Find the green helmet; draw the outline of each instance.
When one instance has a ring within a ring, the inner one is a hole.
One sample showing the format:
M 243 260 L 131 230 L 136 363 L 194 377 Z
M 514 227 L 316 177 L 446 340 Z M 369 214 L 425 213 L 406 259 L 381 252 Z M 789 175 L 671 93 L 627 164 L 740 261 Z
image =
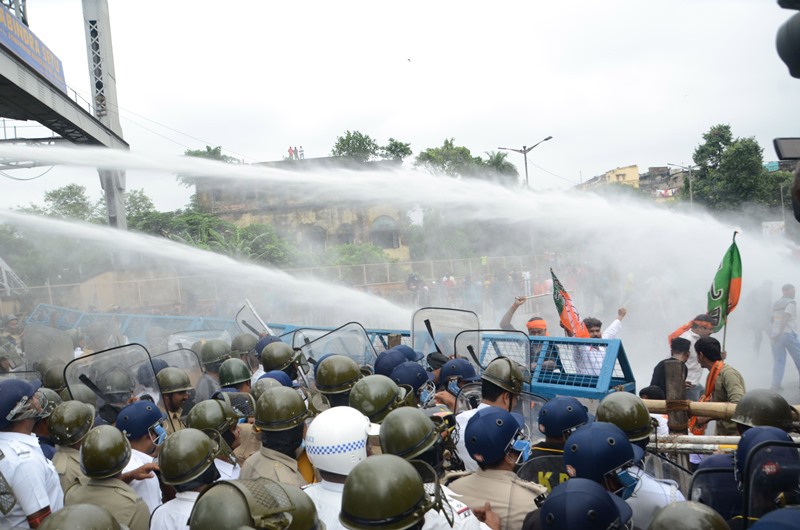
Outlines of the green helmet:
M 283 431 L 291 429 L 303 423 L 310 415 L 303 398 L 297 391 L 291 388 L 281 386 L 267 389 L 259 398 L 256 408 L 255 425 L 259 428 L 266 431 Z
M 99 479 L 113 477 L 122 471 L 130 460 L 131 454 L 131 445 L 122 431 L 110 425 L 101 425 L 91 430 L 85 438 L 80 451 L 80 466 L 82 471 L 87 477 Z
M 261 360 L 265 373 L 274 370 L 283 370 L 290 366 L 297 358 L 299 354 L 289 345 L 283 342 L 272 342 L 263 348 L 261 355 Z
M 648 530 L 726 530 L 730 528 L 722 516 L 710 507 L 695 501 L 685 501 L 670 504 L 658 510 L 651 521 Z
M 317 389 L 324 394 L 333 394 L 344 393 L 350 391 L 355 383 L 363 376 L 357 363 L 352 359 L 344 355 L 334 354 L 324 359 L 317 365 L 315 375 Z
M 201 354 L 203 347 L 208 341 L 207 339 L 199 339 L 199 340 L 193 343 L 190 348 L 197 356 L 199 358 L 201 358 Z
M 245 362 L 237 358 L 232 358 L 224 361 L 220 367 L 219 372 L 219 381 L 221 386 L 224 387 L 233 386 L 251 380 L 252 374 Z
M 52 413 L 49 420 L 50 435 L 56 444 L 67 446 L 74 445 L 84 439 L 94 425 L 95 413 L 95 408 L 79 401 L 66 401 L 57 406 Z
M 220 362 L 230 358 L 231 348 L 225 341 L 218 339 L 212 339 L 203 344 L 200 356 L 201 363 L 204 365 L 208 365 Z
M 110 511 L 103 507 L 95 504 L 76 504 L 65 506 L 49 515 L 38 527 L 41 530 L 59 530 L 67 528 L 78 528 L 82 530 L 122 530 L 122 527 Z
M 324 524 L 318 520 L 313 503 L 309 504 L 303 500 L 296 503 L 297 492 L 287 492 L 291 487 L 265 478 L 254 480 L 238 480 L 217 482 L 198 497 L 190 518 L 190 530 L 205 530 L 209 528 L 249 528 L 271 530 L 324 530 Z M 308 496 L 298 489 L 299 494 Z M 308 513 L 312 508 L 314 513 Z
M 38 417 L 41 418 L 46 418 L 50 417 L 55 407 L 64 402 L 63 401 L 59 394 L 54 390 L 42 387 L 38 390 L 45 398 L 46 400 L 41 412 Z
M 316 507 L 311 498 L 299 487 L 287 484 L 280 484 L 284 491 L 294 505 L 294 509 L 291 513 L 292 519 L 286 530 L 325 530 L 325 526 L 323 522 L 319 520 Z
M 68 388 L 61 391 L 60 395 L 64 401 L 73 400 L 82 402 L 96 408 L 97 404 L 97 395 L 87 386 L 81 383 L 76 383 L 74 384 L 70 384 Z
M 649 437 L 653 430 L 652 419 L 646 406 L 640 397 L 628 392 L 613 392 L 605 397 L 600 403 L 596 412 L 596 421 L 612 423 L 619 427 L 626 435 L 631 442 L 641 441 Z
M 213 430 L 220 434 L 225 432 L 238 423 L 238 419 L 236 415 L 229 405 L 223 401 L 214 399 L 209 399 L 196 404 L 190 411 L 186 419 L 187 427 L 204 431 Z
M 796 413 L 784 397 L 774 391 L 762 389 L 756 389 L 746 393 L 737 404 L 731 420 L 739 424 L 750 427 L 763 426 L 772 426 L 790 432 L 793 421 L 793 417 Z
M 262 377 L 253 385 L 251 389 L 251 393 L 256 402 L 257 402 L 260 397 L 268 388 L 272 388 L 284 386 L 280 382 L 273 378 L 269 377 Z
M 189 376 L 181 369 L 174 367 L 167 367 L 160 370 L 156 375 L 157 381 L 162 394 L 168 394 L 178 392 L 187 392 L 193 389 Z
M 432 447 L 440 437 L 440 432 L 432 420 L 422 410 L 410 407 L 402 407 L 389 413 L 383 420 L 380 430 L 380 445 L 383 453 L 396 455 L 408 460 L 415 458 Z
M 356 465 L 347 477 L 344 484 L 339 519 L 342 525 L 351 530 L 367 530 L 378 527 L 399 530 L 409 528 L 424 520 L 424 514 L 434 506 L 426 492 L 421 475 L 413 465 L 397 456 L 384 454 L 370 457 Z
M 67 386 L 64 377 L 64 365 L 60 363 L 55 363 L 51 364 L 48 364 L 46 369 L 42 374 L 42 387 L 54 390 L 55 392 L 59 392 Z
M 159 450 L 158 461 L 162 482 L 169 485 L 181 485 L 196 479 L 202 475 L 210 466 L 214 465 L 214 460 L 219 448 L 218 444 L 213 441 L 207 434 L 200 430 L 192 428 L 186 428 L 172 434 L 165 439 Z
M 490 362 L 481 375 L 481 379 L 492 383 L 506 391 L 515 394 L 520 394 L 523 388 L 524 378 L 522 371 L 519 365 L 511 359 L 504 357 L 498 357 Z
M 132 395 L 135 388 L 135 381 L 129 373 L 119 368 L 114 368 L 101 375 L 98 381 L 98 386 L 102 392 L 111 398 L 112 402 L 117 403 L 125 403 Z
M 250 334 L 239 334 L 232 340 L 231 349 L 233 354 L 243 357 L 252 351 L 253 351 L 258 341 L 257 337 Z
M 369 418 L 372 423 L 381 423 L 389 412 L 406 404 L 406 391 L 389 378 L 383 375 L 375 374 L 363 378 L 356 382 L 351 390 L 349 398 L 349 406 L 353 407 Z

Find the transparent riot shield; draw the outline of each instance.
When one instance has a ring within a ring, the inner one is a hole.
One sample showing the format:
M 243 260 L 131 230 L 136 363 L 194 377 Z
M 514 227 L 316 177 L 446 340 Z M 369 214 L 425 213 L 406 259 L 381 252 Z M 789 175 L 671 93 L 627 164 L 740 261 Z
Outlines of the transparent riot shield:
M 523 418 L 529 434 L 532 444 L 537 443 L 545 438 L 539 427 L 538 420 L 539 413 L 542 407 L 548 400 L 544 397 L 526 392 L 522 392 L 515 401 L 515 405 L 512 412 L 520 414 Z
M 741 515 L 743 510 L 742 495 L 734 475 L 734 470 L 732 466 L 728 468 L 701 468 L 694 473 L 687 498 L 689 500 L 700 502 L 716 510 L 725 520 L 729 520 L 735 516 Z
M 161 364 L 159 361 L 165 361 L 167 366 L 181 369 L 189 378 L 192 388 L 189 392 L 189 399 L 183 405 L 181 411 L 181 416 L 185 416 L 196 403 L 195 392 L 198 382 L 203 374 L 201 364 L 198 356 L 192 349 L 177 349 L 162 353 L 152 357 L 154 366 Z
M 568 480 L 569 476 L 564 463 L 562 454 L 552 454 L 554 455 L 536 456 L 530 459 L 519 468 L 516 473 L 518 477 L 529 482 L 533 482 L 545 487 L 549 493 L 557 485 Z
M 494 359 L 502 356 L 514 360 L 524 370 L 526 382 L 530 380 L 530 374 L 531 360 L 529 340 L 527 335 L 519 331 L 497 330 L 464 330 L 456 335 L 455 342 L 455 351 L 457 356 L 467 358 L 476 368 L 480 372 Z
M 425 491 L 428 495 L 428 500 L 425 504 L 430 507 L 430 511 L 425 515 L 425 522 L 439 520 L 440 524 L 432 526 L 441 527 L 447 526 L 452 527 L 456 516 L 452 507 L 449 503 L 448 498 L 439 482 L 439 478 L 435 470 L 428 464 L 420 460 L 411 460 L 409 461 L 419 474 L 422 479 Z
M 481 401 L 481 382 L 479 381 L 468 383 L 461 388 L 457 397 L 454 409 L 454 413 L 457 414 L 466 410 L 471 410 L 477 408 Z
M 693 476 L 691 471 L 681 466 L 676 460 L 675 455 L 655 453 L 648 450 L 644 458 L 643 470 L 650 475 L 659 480 L 669 480 L 675 482 L 684 496 L 688 498 L 690 484 Z
M 68 332 L 39 324 L 33 323 L 25 325 L 22 348 L 25 354 L 28 367 L 31 368 L 37 363 L 45 361 L 57 360 L 66 363 L 72 360 L 74 351 L 73 342 Z M 13 369 L 25 364 L 17 352 L 9 352 L 11 355 L 10 359 Z
M 217 391 L 214 395 L 213 398 L 224 402 L 228 404 L 239 419 L 247 419 L 255 417 L 256 402 L 251 393 L 230 391 L 226 390 Z
M 373 365 L 377 355 L 373 345 L 365 329 L 360 323 L 351 322 L 311 340 L 303 328 L 296 331 L 293 336 L 293 348 L 301 351 L 303 359 L 314 364 L 324 355 L 333 354 L 338 354 L 346 356 L 352 359 L 360 366 Z M 314 375 L 312 370 L 309 376 Z
M 204 340 L 213 340 L 217 339 L 222 340 L 230 344 L 232 339 L 226 330 L 190 330 L 173 333 L 167 338 L 167 346 L 169 351 L 179 349 L 190 349 L 197 341 Z
M 266 335 L 275 335 L 269 327 L 260 317 L 249 300 L 245 299 L 242 307 L 237 312 L 235 318 L 237 328 L 243 333 L 251 333 L 258 337 Z
M 788 504 L 797 504 L 800 496 L 800 444 L 791 442 L 768 441 L 755 446 L 748 455 L 744 465 L 744 477 L 739 477 L 743 483 L 742 487 L 744 499 L 744 518 L 751 517 L 759 518 L 768 512 Z
M 119 411 L 135 399 L 146 399 L 157 403 L 163 412 L 163 404 L 153 365 L 148 351 L 141 344 L 131 344 L 97 352 L 80 357 L 69 362 L 64 369 L 64 377 L 71 396 L 75 398 L 78 384 L 84 385 L 94 392 L 98 399 L 98 412 L 103 420 L 113 424 Z
M 447 357 L 453 357 L 456 353 L 454 345 L 456 335 L 460 332 L 466 330 L 480 330 L 480 323 L 477 314 L 471 311 L 446 308 L 436 308 L 428 307 L 417 310 L 412 317 L 411 336 L 413 349 L 426 355 L 435 351 L 439 351 Z M 478 354 L 480 342 L 472 346 Z M 463 356 L 468 356 L 466 351 L 458 355 Z

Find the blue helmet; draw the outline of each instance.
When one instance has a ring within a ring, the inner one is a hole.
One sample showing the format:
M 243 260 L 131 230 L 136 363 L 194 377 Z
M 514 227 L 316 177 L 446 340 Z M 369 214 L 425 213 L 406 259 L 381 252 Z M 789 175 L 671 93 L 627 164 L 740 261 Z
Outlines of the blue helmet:
M 588 409 L 574 397 L 555 397 L 543 405 L 540 411 L 538 419 L 539 429 L 545 436 L 556 438 L 563 436 L 568 436 L 577 428 L 589 422 Z
M 615 495 L 611 494 L 597 483 L 587 479 L 574 478 L 556 486 L 549 495 L 541 508 L 539 513 L 542 529 L 572 530 L 602 530 L 622 528 L 632 519 L 632 508 L 624 501 Z
M 501 408 L 493 406 L 481 409 L 469 419 L 464 433 L 466 449 L 472 458 L 482 465 L 492 465 L 501 461 L 507 453 L 509 448 L 519 437 L 524 421 L 520 415 L 515 415 Z
M 288 387 L 292 387 L 292 381 L 288 374 L 281 370 L 272 370 L 261 375 L 259 379 L 269 378 L 274 379 L 281 383 L 282 386 Z
M 147 401 L 137 401 L 127 406 L 120 411 L 116 421 L 116 427 L 125 434 L 128 439 L 138 439 L 150 433 L 154 438 L 154 442 L 166 436 L 165 431 L 162 436 L 163 427 L 161 425 L 165 417 L 154 403 Z
M 746 478 L 745 474 L 747 461 L 750 460 L 750 477 L 758 483 L 755 489 L 767 489 L 771 491 L 783 491 L 792 489 L 797 486 L 800 469 L 800 454 L 796 447 L 788 447 L 774 446 L 759 448 L 760 445 L 769 442 L 793 442 L 792 438 L 784 431 L 778 428 L 769 426 L 751 427 L 741 435 L 734 457 L 736 478 L 739 484 L 743 484 Z
M 789 506 L 772 511 L 763 516 L 751 526 L 751 530 L 796 530 L 798 527 L 798 521 L 800 521 L 800 506 Z
M 625 498 L 630 497 L 638 480 L 626 470 L 643 457 L 643 449 L 632 445 L 623 431 L 614 424 L 602 422 L 593 422 L 577 429 L 565 442 L 563 457 L 568 476 L 590 479 Z M 621 488 L 608 482 L 608 478 L 617 478 Z
M 374 365 L 374 374 L 383 375 L 387 377 L 390 377 L 393 370 L 401 364 L 407 361 L 406 356 L 401 352 L 395 349 L 390 349 L 380 353 L 377 358 Z
M 411 361 L 407 361 L 393 368 L 390 378 L 399 385 L 407 385 L 412 386 L 415 392 L 419 390 L 422 385 L 432 380 L 435 376 L 432 372 L 428 372 L 418 363 Z
M 393 349 L 400 352 L 405 356 L 407 360 L 417 362 L 423 359 L 423 354 L 414 350 L 409 346 L 402 344 L 394 347 Z
M 463 358 L 456 358 L 447 361 L 440 369 L 439 381 L 445 383 L 448 391 L 453 395 L 457 396 L 460 390 L 459 381 L 472 382 L 481 380 L 474 367 L 470 362 Z
M 45 408 L 46 403 L 40 403 L 40 408 L 36 409 L 32 404 L 32 399 L 41 385 L 38 381 L 32 383 L 19 379 L 7 379 L 0 382 L 0 429 L 7 428 L 12 422 L 36 417 L 40 414 L 40 410 Z

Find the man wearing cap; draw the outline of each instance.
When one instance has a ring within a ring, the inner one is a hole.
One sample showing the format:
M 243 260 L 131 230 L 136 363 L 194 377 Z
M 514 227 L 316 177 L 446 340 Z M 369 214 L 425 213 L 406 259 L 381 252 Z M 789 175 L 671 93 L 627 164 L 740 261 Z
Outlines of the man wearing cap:
M 63 493 L 57 472 L 52 463 L 46 459 L 32 430 L 45 404 L 41 402 L 42 397 L 38 390 L 38 385 L 15 379 L 0 381 L 0 466 L 0 489 L 2 493 L 3 507 L 11 509 L 4 515 L 0 514 L 0 525 L 17 526 L 27 525 L 36 529 L 49 514 L 63 507 Z M 8 506 L 7 501 L 14 497 L 14 507 Z
M 521 528 L 526 515 L 531 511 L 537 509 L 537 500 L 543 499 L 547 489 L 538 484 L 522 480 L 514 473 L 520 454 L 515 448 L 515 442 L 525 442 L 525 436 L 521 433 L 524 422 L 522 417 L 497 407 L 487 407 L 480 410 L 469 420 L 464 434 L 467 449 L 471 457 L 478 463 L 479 469 L 474 473 L 458 479 L 450 484 L 449 488 L 460 496 L 459 500 L 474 510 L 484 508 L 487 502 L 491 504 L 492 510 L 501 515 L 501 530 L 512 530 Z
M 782 289 L 783 296 L 773 305 L 772 329 L 771 336 L 774 361 L 772 379 L 772 390 L 780 390 L 784 374 L 787 351 L 800 373 L 800 343 L 796 331 L 796 322 L 797 316 L 795 296 L 795 287 L 790 284 L 785 284 Z
M 681 337 L 690 341 L 690 354 L 686 362 L 687 374 L 687 388 L 686 397 L 690 400 L 699 400 L 705 389 L 702 384 L 703 374 L 703 368 L 698 362 L 693 352 L 696 341 L 701 338 L 708 338 L 713 332 L 714 323 L 712 317 L 706 314 L 700 314 L 688 323 L 682 326 L 669 335 L 668 339 L 671 347 L 672 340 L 677 337 Z

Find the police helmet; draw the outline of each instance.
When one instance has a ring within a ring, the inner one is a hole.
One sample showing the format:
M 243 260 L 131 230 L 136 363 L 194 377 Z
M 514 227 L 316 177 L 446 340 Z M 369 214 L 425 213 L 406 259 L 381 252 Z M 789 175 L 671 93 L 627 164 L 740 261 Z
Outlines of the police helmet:
M 297 391 L 286 387 L 276 387 L 268 389 L 260 396 L 256 406 L 255 425 L 259 428 L 266 431 L 283 431 L 292 429 L 303 423 L 310 415 L 303 398 Z
M 338 394 L 350 391 L 355 383 L 363 377 L 358 365 L 354 360 L 344 355 L 335 354 L 324 357 L 316 366 L 315 375 L 317 389 L 324 394 Z
M 623 431 L 631 442 L 641 441 L 647 439 L 653 431 L 652 418 L 642 399 L 630 392 L 614 392 L 604 397 L 596 411 L 596 421 L 613 423 Z
M 800 506 L 786 506 L 786 507 L 774 510 L 766 514 L 751 526 L 751 530 L 797 530 L 798 526 L 797 523 L 800 518 Z
M 632 509 L 626 502 L 617 496 L 610 493 L 594 481 L 580 478 L 574 478 L 555 486 L 538 512 L 542 529 L 567 530 L 608 530 L 626 528 L 632 517 Z
M 726 530 L 730 528 L 723 517 L 710 507 L 695 501 L 686 501 L 669 504 L 659 509 L 655 514 L 647 530 Z
M 558 396 L 544 403 L 540 411 L 538 418 L 539 429 L 545 436 L 554 438 L 565 437 L 569 436 L 575 429 L 589 422 L 588 409 L 574 397 Z
M 395 367 L 391 374 L 390 378 L 399 385 L 406 385 L 412 387 L 415 393 L 424 385 L 435 378 L 435 374 L 428 372 L 418 363 L 411 361 L 406 361 Z
M 38 391 L 40 395 L 45 399 L 40 402 L 41 410 L 38 416 L 40 418 L 48 418 L 52 413 L 56 406 L 64 402 L 57 392 L 49 388 L 41 387 Z
M 367 441 L 369 434 L 375 430 L 368 418 L 352 407 L 334 407 L 320 413 L 309 426 L 305 438 L 305 447 L 309 460 L 316 469 L 340 475 L 348 475 L 355 465 L 367 458 Z
M 147 435 L 151 432 L 157 431 L 157 426 L 164 422 L 165 417 L 155 404 L 149 401 L 144 400 L 137 401 L 123 408 L 119 413 L 116 420 L 116 427 L 125 434 L 129 440 L 135 440 Z
M 258 342 L 258 338 L 251 334 L 240 334 L 233 338 L 231 345 L 231 353 L 241 358 L 245 356 L 254 350 Z
M 232 358 L 224 361 L 219 369 L 219 381 L 221 386 L 224 387 L 234 386 L 247 381 L 250 381 L 252 374 L 248 366 L 240 359 L 236 358 Z
M 406 391 L 400 387 L 396 383 L 386 376 L 375 374 L 360 379 L 352 388 L 349 398 L 349 406 L 353 407 L 369 418 L 372 423 L 380 423 L 389 412 L 405 404 Z
M 118 429 L 109 425 L 101 425 L 90 430 L 83 442 L 80 453 L 80 466 L 82 471 L 87 477 L 100 479 L 112 477 L 121 472 L 129 462 L 131 455 L 131 446 L 124 434 Z
M 82 402 L 96 408 L 97 406 L 97 395 L 87 386 L 81 383 L 74 383 L 76 384 L 71 384 L 65 389 L 61 391 L 60 395 L 64 401 L 73 400 Z
M 429 449 L 441 438 L 440 430 L 428 415 L 420 409 L 409 407 L 402 407 L 387 414 L 380 427 L 380 446 L 384 454 L 393 454 L 408 460 L 416 458 Z
M 81 441 L 87 435 L 94 425 L 95 413 L 95 408 L 79 401 L 66 401 L 57 406 L 53 411 L 49 419 L 49 424 L 50 436 L 57 444 L 65 446 L 71 446 Z
M 65 506 L 46 517 L 38 527 L 41 530 L 61 530 L 67 528 L 72 528 L 84 530 L 122 530 L 123 528 L 109 510 L 96 504 L 75 504 L 73 505 Z
M 501 388 L 506 391 L 516 395 L 521 393 L 523 388 L 524 378 L 521 368 L 516 362 L 506 357 L 498 357 L 490 362 L 481 375 L 481 379 L 489 382 Z
M 136 384 L 132 376 L 126 371 L 118 368 L 114 368 L 101 375 L 98 381 L 98 386 L 103 393 L 114 403 L 124 403 L 128 401 L 133 394 Z
M 389 377 L 395 368 L 407 360 L 406 356 L 401 352 L 393 348 L 392 349 L 386 350 L 380 353 L 377 357 L 374 364 L 374 374 L 383 375 Z
M 284 386 L 276 379 L 262 376 L 251 388 L 251 393 L 253 397 L 256 402 L 266 389 L 276 387 Z
M 38 385 L 32 384 L 20 379 L 7 379 L 0 382 L 0 430 L 8 427 L 12 422 L 28 419 L 40 417 L 41 411 L 44 405 L 44 398 L 40 398 L 38 406 L 34 402 L 34 396 L 39 389 Z
M 747 427 L 766 426 L 772 426 L 787 431 L 791 430 L 793 419 L 794 411 L 785 398 L 775 391 L 763 389 L 756 389 L 746 393 L 737 404 L 731 421 Z
M 190 392 L 193 388 L 189 376 L 181 369 L 174 367 L 167 367 L 158 372 L 156 376 L 162 394 L 167 394 L 179 392 Z
M 64 371 L 65 365 L 61 363 L 54 363 L 46 365 L 47 367 L 42 374 L 42 387 L 54 390 L 55 392 L 59 392 L 67 386 L 64 377 Z
M 778 428 L 769 426 L 752 427 L 743 433 L 738 443 L 734 458 L 736 478 L 740 485 L 751 479 L 755 481 L 751 486 L 763 491 L 784 491 L 796 488 L 800 477 L 800 454 L 796 447 L 783 446 L 761 446 L 770 442 L 793 442 L 792 438 L 784 431 Z
M 187 428 L 178 431 L 167 437 L 159 450 L 158 461 L 162 482 L 169 485 L 178 485 L 185 484 L 198 478 L 212 465 L 220 447 L 207 434 L 200 430 L 191 428 Z
M 510 445 L 515 441 L 525 423 L 522 417 L 511 413 L 498 407 L 488 407 L 479 410 L 468 422 L 464 433 L 466 449 L 471 457 L 482 466 L 491 466 L 501 461 L 506 455 Z
M 203 343 L 200 355 L 201 362 L 205 367 L 216 363 L 220 363 L 230 357 L 231 349 L 227 342 L 219 339 L 213 339 Z
M 289 367 L 296 360 L 299 355 L 290 345 L 280 341 L 276 341 L 266 345 L 261 352 L 261 361 L 265 372 L 273 370 L 283 370 Z

